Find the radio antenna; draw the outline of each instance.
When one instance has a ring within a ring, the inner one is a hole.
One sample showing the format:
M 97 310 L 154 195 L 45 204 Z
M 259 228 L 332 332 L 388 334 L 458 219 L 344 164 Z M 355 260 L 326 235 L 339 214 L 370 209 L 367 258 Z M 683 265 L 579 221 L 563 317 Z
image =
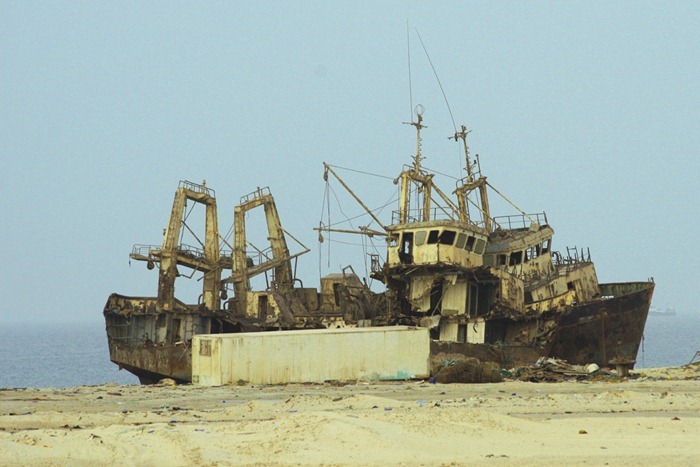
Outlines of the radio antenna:
M 423 49 L 429 62 L 433 72 L 435 76 L 441 91 L 447 107 L 452 121 L 455 133 L 457 133 L 457 130 L 454 118 L 448 101 L 442 85 L 439 78 L 435 68 L 430 57 L 423 41 L 417 29 L 415 29 L 416 33 L 417 34 Z
M 409 93 L 410 109 L 410 117 L 411 122 L 413 118 L 413 109 L 414 109 L 412 101 L 412 87 L 411 64 L 410 40 L 409 20 L 406 21 L 407 41 L 408 68 Z

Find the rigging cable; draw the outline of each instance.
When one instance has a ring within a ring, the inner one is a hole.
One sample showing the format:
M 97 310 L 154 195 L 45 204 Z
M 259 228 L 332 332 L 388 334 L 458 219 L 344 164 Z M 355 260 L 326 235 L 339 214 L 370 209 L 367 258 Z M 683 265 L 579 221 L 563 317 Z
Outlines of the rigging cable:
M 331 188 L 330 186 L 330 190 L 333 195 L 335 199 L 339 209 L 342 215 L 345 216 L 346 220 L 350 225 L 354 230 L 355 228 L 351 220 L 344 212 L 342 208 L 342 206 L 336 193 L 332 186 Z
M 329 240 L 334 243 L 352 246 L 358 247 L 362 247 L 364 246 L 360 243 L 355 243 L 338 240 L 334 240 Z
M 416 34 L 417 34 L 423 49 L 433 71 L 441 91 L 449 112 L 453 125 L 455 133 L 457 133 L 457 130 L 453 114 L 448 101 L 442 85 L 439 78 L 434 66 L 423 41 L 417 29 L 416 30 Z
M 396 198 L 395 199 L 393 193 L 390 197 L 390 200 L 381 206 L 371 211 L 373 212 L 377 211 L 376 212 L 377 215 L 382 214 L 381 213 L 385 207 L 398 201 L 398 194 Z M 368 227 L 374 223 L 374 219 L 372 219 L 370 223 L 366 226 Z
M 391 196 L 392 199 L 386 203 L 370 211 L 374 213 L 380 214 L 385 207 L 396 202 L 399 199 L 394 197 L 393 193 Z M 353 220 L 368 215 L 367 212 L 363 212 L 355 216 L 348 218 L 348 220 L 342 220 L 335 223 L 327 225 L 328 228 L 342 224 L 349 220 Z M 367 227 L 374 222 L 373 218 Z
M 459 178 L 437 171 L 428 167 L 423 166 L 424 169 L 430 172 L 455 180 L 459 180 Z
M 329 167 L 358 173 L 362 174 L 376 177 L 390 180 L 394 181 L 394 178 L 388 176 L 376 174 L 368 172 L 350 168 L 338 166 L 336 165 L 330 165 L 329 163 Z
M 327 179 L 326 181 L 322 204 L 321 214 L 319 223 L 319 227 L 323 225 L 323 220 L 324 210 L 328 209 L 327 210 L 327 220 L 330 225 L 330 211 L 329 188 L 329 183 Z M 323 239 L 322 233 L 319 231 L 319 277 L 321 277 L 322 269 L 322 252 L 323 248 L 320 244 L 322 243 Z M 328 232 L 328 266 L 330 269 L 330 232 Z
M 363 253 L 364 264 L 365 274 L 365 279 L 369 276 L 367 264 L 367 255 L 368 257 L 367 250 L 367 239 L 365 235 L 361 236 L 362 241 Z
M 181 223 L 186 226 L 186 222 L 189 216 L 194 208 L 196 204 L 194 202 L 190 208 L 189 212 L 186 213 L 184 219 L 181 220 Z M 182 243 L 184 236 L 184 230 L 181 229 L 180 234 L 179 245 L 182 245 Z M 187 206 L 187 199 L 185 199 L 185 209 Z
M 327 181 L 326 188 L 326 193 L 325 193 L 327 212 L 327 218 L 329 224 L 331 221 L 330 198 L 329 193 L 329 185 Z M 331 249 L 330 242 L 329 242 L 328 246 L 327 257 L 327 263 L 328 261 L 327 267 L 330 268 L 330 261 Z M 330 241 L 331 236 L 329 232 L 328 236 Z
M 227 232 L 223 238 L 223 241 L 224 243 L 229 240 L 230 235 L 232 234 L 233 228 L 234 227 L 233 224 L 229 228 Z M 224 248 L 221 247 L 223 247 L 222 243 L 220 242 L 219 246 L 220 250 Z
M 412 121 L 414 108 L 413 109 L 412 88 L 411 63 L 410 44 L 410 35 L 409 24 L 408 19 L 406 23 L 407 37 L 407 52 L 409 87 L 410 116 L 409 121 Z

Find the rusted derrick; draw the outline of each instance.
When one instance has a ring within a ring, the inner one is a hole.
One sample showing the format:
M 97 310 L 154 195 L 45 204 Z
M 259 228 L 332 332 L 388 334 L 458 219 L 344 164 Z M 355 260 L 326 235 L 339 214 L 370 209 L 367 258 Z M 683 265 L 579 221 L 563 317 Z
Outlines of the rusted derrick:
M 234 238 L 231 252 L 221 251 L 219 241 L 231 247 L 219 234 L 215 193 L 205 185 L 182 181 L 176 192 L 169 222 L 161 246 L 136 245 L 129 258 L 146 262 L 149 269 L 159 268 L 158 293 L 157 297 L 128 297 L 116 294 L 110 296 L 104 308 L 111 360 L 137 375 L 143 383 L 154 382 L 165 376 L 180 381 L 189 381 L 191 377 L 191 341 L 194 334 L 343 326 L 377 316 L 374 296 L 351 270 L 322 278 L 322 294 L 314 288 L 297 287 L 301 282 L 294 275 L 291 262 L 310 250 L 299 243 L 303 251 L 290 255 L 286 237 L 295 238 L 283 229 L 274 200 L 268 188 L 259 189 L 243 197 L 234 210 Z M 178 267 L 202 273 L 202 291 L 197 304 L 187 304 L 175 298 L 175 281 L 182 275 Z M 251 244 L 246 237 L 245 213 L 263 206 L 267 225 L 269 246 L 261 249 Z M 188 202 L 205 205 L 204 242 L 200 241 L 195 229 L 187 224 L 186 206 Z M 265 274 L 267 286 L 264 290 L 252 290 L 250 279 Z M 181 243 L 183 228 L 193 235 L 200 247 L 195 247 Z M 230 270 L 230 276 L 222 280 L 222 272 Z M 234 297 L 228 298 L 229 286 L 233 288 Z M 250 245 L 254 251 L 246 251 Z

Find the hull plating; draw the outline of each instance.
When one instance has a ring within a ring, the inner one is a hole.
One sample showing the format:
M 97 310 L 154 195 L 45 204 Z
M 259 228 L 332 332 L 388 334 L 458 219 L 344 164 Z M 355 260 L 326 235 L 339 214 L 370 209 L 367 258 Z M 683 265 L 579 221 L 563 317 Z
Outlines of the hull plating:
M 654 283 L 626 283 L 624 284 L 601 284 L 601 291 L 610 293 L 609 298 L 575 306 L 570 313 L 563 316 L 553 337 L 552 344 L 548 354 L 575 364 L 595 363 L 601 366 L 608 366 L 610 361 L 614 359 L 635 360 L 643 334 L 654 288 Z

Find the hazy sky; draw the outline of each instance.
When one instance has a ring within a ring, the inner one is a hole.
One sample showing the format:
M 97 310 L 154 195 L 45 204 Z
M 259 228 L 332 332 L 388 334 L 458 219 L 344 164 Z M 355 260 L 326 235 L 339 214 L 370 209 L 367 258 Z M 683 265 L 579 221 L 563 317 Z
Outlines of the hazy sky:
M 238 198 L 260 186 L 271 186 L 285 227 L 314 251 L 300 258 L 299 273 L 306 286 L 317 286 L 319 277 L 351 261 L 363 276 L 363 249 L 333 242 L 330 270 L 325 253 L 320 263 L 314 226 L 319 225 L 324 189 L 322 161 L 395 177 L 414 151 L 414 129 L 401 123 L 411 119 L 407 64 L 407 21 L 411 29 L 412 100 L 426 107 L 423 147 L 426 167 L 458 177 L 461 159 L 455 143 L 447 139 L 454 131 L 444 100 L 413 29 L 418 28 L 438 73 L 458 125 L 465 123 L 472 131 L 470 143 L 490 181 L 528 212 L 546 211 L 555 232 L 554 248 L 590 247 L 601 282 L 656 279 L 655 304 L 697 314 L 700 291 L 694 245 L 700 225 L 700 3 L 696 2 L 205 2 L 0 2 L 0 195 L 0 320 L 99 320 L 108 294 L 155 295 L 158 274 L 141 263 L 128 264 L 133 243 L 161 243 L 178 180 L 206 181 L 217 193 L 221 231 L 229 229 Z M 385 204 L 396 190 L 390 180 L 348 174 L 348 180 L 373 208 Z M 455 181 L 440 177 L 436 180 L 451 192 Z M 343 207 L 348 216 L 362 211 L 350 202 Z M 360 238 L 332 238 L 359 245 Z

